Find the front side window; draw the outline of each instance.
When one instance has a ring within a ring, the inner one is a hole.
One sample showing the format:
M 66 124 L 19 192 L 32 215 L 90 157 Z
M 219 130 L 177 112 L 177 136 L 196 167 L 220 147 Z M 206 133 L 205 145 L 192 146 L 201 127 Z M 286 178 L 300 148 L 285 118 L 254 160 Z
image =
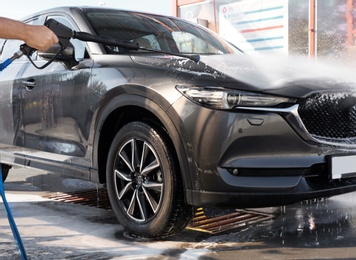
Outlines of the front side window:
M 79 40 L 75 39 L 71 39 L 70 42 L 73 46 L 75 50 L 75 58 L 78 62 L 79 61 L 83 60 L 86 52 L 85 45 Z M 76 29 L 70 21 L 66 18 L 62 16 L 51 16 L 47 17 L 47 20 L 52 18 L 53 19 L 64 25 L 73 30 L 77 30 Z

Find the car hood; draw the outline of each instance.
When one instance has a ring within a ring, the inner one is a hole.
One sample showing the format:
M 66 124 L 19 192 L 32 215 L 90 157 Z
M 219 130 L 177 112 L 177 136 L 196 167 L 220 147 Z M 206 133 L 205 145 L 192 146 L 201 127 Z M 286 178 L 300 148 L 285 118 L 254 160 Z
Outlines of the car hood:
M 164 68 L 175 74 L 183 74 L 185 79 L 191 79 L 194 84 L 217 84 L 229 88 L 243 90 L 260 92 L 297 98 L 301 98 L 315 92 L 336 91 L 356 91 L 356 78 L 350 69 L 341 65 L 331 65 L 321 61 L 299 56 L 279 56 L 261 55 L 249 56 L 245 54 L 228 54 L 224 55 L 203 55 L 198 63 L 191 60 L 172 56 L 157 55 L 139 56 L 132 56 L 133 61 L 142 65 Z

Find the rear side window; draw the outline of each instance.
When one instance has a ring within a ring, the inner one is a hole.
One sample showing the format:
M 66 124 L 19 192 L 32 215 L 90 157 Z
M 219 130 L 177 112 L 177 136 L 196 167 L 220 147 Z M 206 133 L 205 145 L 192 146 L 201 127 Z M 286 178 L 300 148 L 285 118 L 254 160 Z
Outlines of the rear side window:
M 3 59 L 3 57 L 2 55 L 4 46 L 5 40 L 4 39 L 0 39 L 0 60 L 4 60 L 7 58 Z
M 5 60 L 12 57 L 16 52 L 20 50 L 20 45 L 24 44 L 24 42 L 23 41 L 15 40 L 7 40 L 5 43 L 3 50 L 2 56 L 2 60 Z M 22 56 L 22 57 L 16 60 L 17 61 L 26 60 L 27 58 L 26 56 Z M 33 58 L 35 59 L 35 54 L 33 54 Z

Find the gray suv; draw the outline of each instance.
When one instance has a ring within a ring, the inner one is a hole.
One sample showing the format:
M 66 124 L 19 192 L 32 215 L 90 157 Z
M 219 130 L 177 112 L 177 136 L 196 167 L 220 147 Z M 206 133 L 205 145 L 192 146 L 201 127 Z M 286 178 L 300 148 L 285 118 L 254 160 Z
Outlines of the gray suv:
M 48 66 L 40 70 L 31 65 L 27 56 L 15 61 L 0 74 L 0 157 L 4 179 L 11 165 L 21 166 L 106 184 L 112 208 L 123 227 L 139 236 L 157 238 L 177 234 L 191 221 L 196 207 L 213 208 L 231 208 L 277 206 L 304 200 L 331 196 L 356 190 L 356 104 L 355 79 L 341 77 L 335 73 L 323 72 L 311 77 L 312 71 L 294 60 L 277 62 L 261 57 L 251 57 L 205 28 L 178 18 L 105 8 L 63 7 L 44 11 L 29 17 L 24 22 L 43 25 L 47 19 L 54 19 L 75 31 L 113 38 L 142 47 L 138 50 L 72 39 L 70 46 Z M 2 60 L 11 57 L 22 43 L 14 40 L 2 41 L 0 48 Z M 55 55 L 58 45 L 44 52 L 34 52 L 30 58 L 40 67 Z

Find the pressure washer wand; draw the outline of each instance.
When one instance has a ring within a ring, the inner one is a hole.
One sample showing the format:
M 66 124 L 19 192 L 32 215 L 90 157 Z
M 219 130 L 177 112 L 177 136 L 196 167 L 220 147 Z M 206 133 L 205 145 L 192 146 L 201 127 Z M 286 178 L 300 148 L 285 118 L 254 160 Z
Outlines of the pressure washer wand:
M 46 26 L 54 32 L 57 36 L 61 45 L 65 48 L 69 46 L 69 41 L 71 38 L 76 39 L 87 42 L 93 42 L 120 47 L 132 50 L 137 50 L 140 48 L 138 44 L 128 42 L 124 42 L 117 39 L 111 37 L 94 35 L 89 33 L 83 32 L 79 32 L 72 30 L 66 26 L 53 19 L 48 19 L 45 23 Z
M 125 48 L 131 50 L 145 50 L 151 52 L 160 53 L 187 58 L 196 62 L 199 62 L 200 58 L 200 55 L 196 54 L 180 54 L 167 51 L 158 50 L 139 46 L 137 43 L 124 42 L 111 37 L 102 36 L 94 35 L 84 32 L 79 32 L 73 31 L 73 35 L 72 37 L 73 39 L 77 39 L 88 42 L 93 42 L 120 47 Z
M 20 50 L 16 52 L 12 57 L 7 59 L 3 62 L 0 65 L 0 71 L 2 71 L 7 67 L 15 60 L 19 58 L 24 55 L 22 51 Z
M 89 33 L 83 32 L 77 32 L 73 30 L 53 19 L 48 19 L 44 24 L 55 33 L 59 41 L 58 42 L 61 47 L 57 53 L 47 63 L 40 67 L 37 66 L 32 60 L 30 56 L 37 50 L 32 48 L 25 44 L 20 45 L 20 51 L 16 52 L 12 57 L 6 60 L 0 64 L 0 71 L 4 70 L 8 66 L 16 59 L 20 58 L 23 55 L 27 56 L 32 64 L 38 69 L 42 69 L 46 67 L 56 59 L 62 52 L 65 49 L 70 45 L 70 39 L 76 39 L 87 42 L 93 42 L 124 48 L 130 50 L 145 50 L 151 52 L 160 53 L 187 58 L 196 62 L 199 62 L 201 56 L 197 54 L 188 54 L 176 53 L 148 48 L 142 47 L 137 44 L 138 43 L 125 42 L 111 37 L 105 36 L 94 35 Z
M 130 50 L 145 50 L 151 52 L 162 53 L 175 56 L 178 56 L 190 59 L 198 63 L 200 59 L 200 55 L 196 54 L 188 54 L 176 53 L 148 48 L 142 47 L 137 43 L 125 42 L 112 37 L 95 35 L 89 33 L 83 32 L 79 32 L 72 30 L 64 25 L 53 19 L 48 19 L 45 24 L 50 29 L 57 35 L 60 44 L 65 48 L 69 45 L 69 41 L 71 38 L 76 39 L 87 42 L 93 42 L 108 45 L 124 48 Z

